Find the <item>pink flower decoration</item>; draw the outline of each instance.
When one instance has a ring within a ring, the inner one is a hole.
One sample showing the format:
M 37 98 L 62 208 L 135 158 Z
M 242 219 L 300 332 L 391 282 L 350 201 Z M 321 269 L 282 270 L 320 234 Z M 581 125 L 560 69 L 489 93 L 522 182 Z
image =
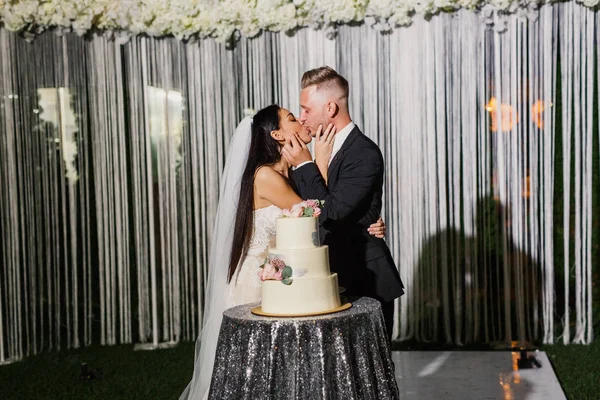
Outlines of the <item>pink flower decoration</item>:
M 318 200 L 310 199 L 312 200 L 307 200 L 304 202 L 307 207 L 317 208 L 320 206 L 320 202 Z
M 282 280 L 282 271 L 280 270 L 276 270 L 278 271 L 274 273 L 273 278 L 274 279 L 280 281 Z
M 273 266 L 279 270 L 279 269 L 283 269 L 286 265 L 284 261 L 278 258 L 272 258 L 270 261 L 270 262 Z
M 260 279 L 263 281 L 267 280 L 272 279 L 276 271 L 275 267 L 270 263 L 266 262 L 263 266 L 261 270 L 262 270 L 262 274 L 259 275 Z M 260 270 L 259 273 L 261 272 Z
M 290 212 L 292 217 L 300 217 L 302 216 L 304 212 L 304 208 L 301 203 L 299 204 L 295 204 L 292 208 Z
M 290 217 L 294 218 L 311 216 L 318 217 L 321 212 L 321 208 L 325 201 L 311 199 L 310 200 L 306 200 L 300 203 L 294 204 L 290 209 L 286 209 L 282 210 L 281 215 L 283 217 Z M 312 210 L 312 213 L 309 211 Z

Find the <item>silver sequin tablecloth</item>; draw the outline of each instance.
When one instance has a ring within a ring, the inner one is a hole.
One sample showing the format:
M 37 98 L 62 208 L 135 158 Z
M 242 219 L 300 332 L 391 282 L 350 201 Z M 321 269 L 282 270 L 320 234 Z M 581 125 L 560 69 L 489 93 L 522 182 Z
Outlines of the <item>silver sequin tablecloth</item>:
M 297 318 L 272 318 L 253 315 L 250 310 L 259 304 L 242 305 L 225 311 L 219 337 L 209 399 L 219 400 L 226 399 L 338 399 L 342 400 L 363 399 L 399 399 L 398 390 L 380 303 L 370 298 L 350 299 L 353 305 L 350 309 L 337 313 L 321 316 Z

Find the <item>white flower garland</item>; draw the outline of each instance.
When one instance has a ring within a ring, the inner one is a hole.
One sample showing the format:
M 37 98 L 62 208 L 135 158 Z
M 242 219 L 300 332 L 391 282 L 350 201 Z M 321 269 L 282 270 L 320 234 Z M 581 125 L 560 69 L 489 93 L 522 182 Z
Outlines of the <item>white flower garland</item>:
M 0 0 L 0 24 L 12 31 L 22 31 L 29 37 L 50 28 L 77 32 L 81 35 L 94 28 L 109 32 L 126 39 L 131 35 L 142 34 L 153 36 L 172 35 L 180 39 L 213 37 L 225 41 L 239 36 L 254 37 L 263 30 L 274 31 L 288 31 L 307 26 L 318 28 L 363 21 L 377 30 L 384 31 L 410 24 L 414 15 L 431 15 L 441 12 L 452 12 L 462 8 L 482 12 L 491 20 L 493 15 L 511 13 L 519 11 L 531 14 L 540 6 L 556 0 L 242 0 Z M 575 0 L 588 7 L 596 7 L 600 0 Z

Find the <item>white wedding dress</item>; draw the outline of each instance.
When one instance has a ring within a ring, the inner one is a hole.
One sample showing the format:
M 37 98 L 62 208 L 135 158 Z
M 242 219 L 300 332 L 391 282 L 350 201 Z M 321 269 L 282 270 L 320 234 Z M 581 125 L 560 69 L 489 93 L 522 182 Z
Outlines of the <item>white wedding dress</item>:
M 259 302 L 261 298 L 261 281 L 258 274 L 261 265 L 263 264 L 269 248 L 275 246 L 276 220 L 282 211 L 277 207 L 273 205 L 254 210 L 254 224 L 247 257 L 239 263 L 235 273 L 225 291 L 219 288 L 225 285 L 225 274 L 216 274 L 222 279 L 222 283 L 218 283 L 220 279 L 211 280 L 213 287 L 211 298 L 212 302 L 208 307 L 209 317 L 205 321 L 206 325 L 196 344 L 196 353 L 193 378 L 182 394 L 179 400 L 204 400 L 208 398 L 213 365 L 222 313 L 222 310 L 243 304 Z M 214 253 L 212 259 L 221 260 L 217 264 L 222 268 L 225 261 L 229 259 L 229 247 L 225 253 L 222 248 L 215 244 L 213 248 Z M 230 221 L 228 225 L 232 226 L 234 221 Z M 228 268 L 224 268 L 218 271 L 226 271 Z M 228 234 L 229 239 L 233 236 Z
M 231 282 L 227 282 L 230 251 L 232 247 L 242 178 L 247 163 L 251 141 L 252 117 L 246 117 L 240 122 L 231 139 L 227 152 L 225 166 L 221 177 L 219 202 L 211 239 L 211 246 L 209 256 L 209 269 L 204 300 L 200 308 L 203 312 L 201 331 L 196 342 L 194 369 L 191 381 L 180 396 L 180 400 L 202 400 L 208 397 L 223 312 L 233 306 L 261 301 L 261 281 L 258 275 L 259 267 L 263 264 L 269 247 L 274 246 L 276 219 L 282 211 L 273 205 L 253 211 L 254 221 L 251 239 L 247 256 L 239 263 Z
M 261 298 L 261 281 L 258 275 L 259 270 L 267 255 L 268 248 L 275 246 L 275 234 L 276 218 L 280 215 L 281 211 L 276 205 L 266 207 L 254 210 L 254 225 L 247 256 L 238 266 L 237 270 L 228 286 L 227 308 L 243 304 L 259 302 Z

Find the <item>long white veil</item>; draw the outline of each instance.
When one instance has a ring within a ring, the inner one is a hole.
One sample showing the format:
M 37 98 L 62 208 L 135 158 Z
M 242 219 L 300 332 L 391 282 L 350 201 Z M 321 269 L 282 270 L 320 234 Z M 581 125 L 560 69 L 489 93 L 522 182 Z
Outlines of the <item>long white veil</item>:
M 236 129 L 228 147 L 225 166 L 220 183 L 221 187 L 218 207 L 213 232 L 209 258 L 209 268 L 207 292 L 205 304 L 202 330 L 196 342 L 193 378 L 180 397 L 180 400 L 200 400 L 206 398 L 209 391 L 219 332 L 223 313 L 227 307 L 227 277 L 237 209 L 238 205 L 242 176 L 247 162 L 251 139 L 252 117 L 246 117 L 240 123 Z

